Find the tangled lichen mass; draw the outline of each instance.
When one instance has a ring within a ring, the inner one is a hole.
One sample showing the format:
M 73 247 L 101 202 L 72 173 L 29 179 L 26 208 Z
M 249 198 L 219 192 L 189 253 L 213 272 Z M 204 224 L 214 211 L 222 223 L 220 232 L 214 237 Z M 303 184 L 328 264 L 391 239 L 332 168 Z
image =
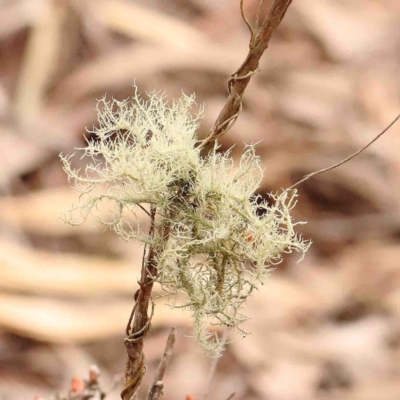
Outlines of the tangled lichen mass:
M 151 92 L 145 102 L 136 91 L 132 100 L 121 101 L 101 99 L 98 105 L 99 127 L 92 131 L 97 137 L 98 141 L 89 141 L 82 151 L 91 161 L 82 173 L 71 166 L 71 157 L 61 156 L 64 167 L 76 190 L 81 193 L 80 201 L 67 212 L 64 219 L 71 224 L 79 224 L 91 216 L 99 223 L 107 226 L 127 240 L 136 239 L 157 249 L 158 276 L 153 278 L 170 294 L 169 305 L 191 310 L 195 323 L 194 335 L 209 355 L 220 356 L 225 344 L 206 328 L 209 323 L 221 324 L 241 330 L 239 324 L 247 318 L 242 314 L 243 303 L 266 278 L 272 268 L 282 260 L 283 254 L 296 250 L 303 255 L 310 246 L 295 233 L 291 212 L 295 205 L 296 191 L 285 191 L 273 196 L 272 205 L 254 195 L 260 187 L 263 174 L 260 158 L 256 155 L 254 145 L 247 146 L 241 158 L 239 165 L 235 166 L 229 152 L 219 153 L 217 142 L 207 157 L 201 157 L 196 134 L 202 113 L 193 116 L 191 111 L 195 96 L 183 96 L 170 107 L 160 93 Z M 132 225 L 126 215 L 147 204 L 157 209 L 156 231 L 153 237 L 145 236 L 138 224 Z M 105 201 L 112 202 L 114 212 L 108 220 L 98 210 L 98 205 Z M 178 301 L 177 294 L 184 294 L 184 301 Z M 262 209 L 262 217 L 256 213 Z

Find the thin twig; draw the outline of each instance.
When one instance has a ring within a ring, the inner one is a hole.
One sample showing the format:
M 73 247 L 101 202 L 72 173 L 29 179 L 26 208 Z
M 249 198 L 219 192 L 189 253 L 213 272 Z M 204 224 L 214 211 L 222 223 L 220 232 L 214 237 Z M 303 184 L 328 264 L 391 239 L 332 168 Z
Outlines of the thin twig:
M 275 5 L 280 7 L 284 7 L 281 9 L 280 8 L 281 18 L 283 18 L 291 2 L 291 0 L 286 2 L 283 2 L 279 0 L 273 0 L 273 4 L 270 11 L 266 17 L 261 28 L 262 31 L 264 31 L 267 26 L 271 24 L 271 18 L 275 18 L 274 15 L 272 15 L 271 11 L 273 11 Z
M 245 15 L 244 8 L 244 0 L 241 0 L 240 3 L 240 9 L 242 18 L 245 23 L 249 29 L 252 38 L 254 36 L 254 32 L 251 26 L 251 25 L 247 19 Z
M 260 15 L 263 2 L 263 0 L 259 0 L 259 4 L 257 10 L 255 20 L 255 25 L 257 29 L 259 26 Z
M 135 332 L 124 339 L 124 343 L 136 343 L 142 340 L 147 333 L 149 331 L 152 318 L 154 315 L 155 304 L 153 300 L 152 302 L 152 306 L 151 313 L 147 320 L 146 324 L 138 331 Z
M 242 98 L 246 88 L 250 81 L 252 76 L 258 69 L 260 59 L 267 47 L 274 31 L 280 24 L 292 0 L 274 0 L 259 32 L 255 33 L 250 24 L 245 17 L 243 9 L 243 0 L 240 1 L 242 17 L 249 28 L 252 34 L 250 41 L 249 51 L 245 60 L 236 72 L 231 77 L 228 81 L 228 88 L 229 94 L 224 106 L 212 128 L 206 138 L 198 143 L 197 147 L 201 149 L 205 147 L 225 134 L 233 125 L 225 122 L 234 118 L 236 120 L 241 110 L 242 102 Z M 260 10 L 255 18 L 260 20 Z
M 171 357 L 176 338 L 176 330 L 174 326 L 170 333 L 168 338 L 163 356 L 158 366 L 153 382 L 151 386 L 148 394 L 146 400 L 157 400 L 162 393 L 163 386 L 163 378 Z
M 134 311 L 132 327 L 128 336 L 124 341 L 128 355 L 128 359 L 125 372 L 125 377 L 124 388 L 120 395 L 123 400 L 132 400 L 136 394 L 146 370 L 145 363 L 145 356 L 143 350 L 145 337 L 149 331 L 152 317 L 154 312 L 154 302 L 152 302 L 151 314 L 149 316 L 149 304 L 152 299 L 152 291 L 154 282 L 158 275 L 158 267 L 157 260 L 161 251 L 160 247 L 149 245 L 145 261 L 142 265 L 141 276 L 139 283 L 139 291 L 137 292 L 135 309 Z M 149 236 L 150 240 L 154 237 L 156 228 L 156 208 L 151 205 L 150 210 L 151 218 Z M 168 240 L 171 228 L 169 224 L 165 224 L 158 233 L 164 241 Z M 174 219 L 174 213 L 171 213 L 170 219 Z
M 132 328 L 128 327 L 129 335 L 124 341 L 128 355 L 128 359 L 125 374 L 125 385 L 120 397 L 124 400 L 131 400 L 134 396 L 138 389 L 146 369 L 143 348 L 143 340 L 149 329 L 152 316 L 154 309 L 153 305 L 150 317 L 148 314 L 148 310 L 151 299 L 152 288 L 154 281 L 152 277 L 157 276 L 157 264 L 156 259 L 157 255 L 157 251 L 154 247 L 150 246 L 146 260 L 141 271 L 141 276 L 139 284 L 140 288 L 135 305 L 134 311 Z M 151 218 L 149 236 L 151 239 L 155 233 L 155 224 L 156 208 L 151 205 L 150 214 Z
M 392 122 L 381 132 L 372 140 L 366 145 L 348 157 L 341 161 L 331 166 L 314 172 L 307 175 L 299 181 L 294 184 L 288 188 L 288 191 L 292 189 L 311 178 L 322 173 L 329 171 L 338 167 L 344 164 L 361 153 L 365 150 L 384 134 L 400 119 L 400 114 L 398 114 Z
M 128 337 L 131 333 L 131 326 L 134 315 L 136 311 L 137 305 L 137 301 L 135 301 L 135 303 L 131 312 L 126 328 L 126 334 Z
M 130 315 L 127 325 L 126 330 L 126 334 L 128 337 L 131 333 L 131 325 L 137 306 L 138 295 L 140 292 L 140 287 L 139 288 L 137 292 L 136 292 L 134 297 L 135 303 Z M 145 244 L 144 247 L 142 259 L 142 264 L 141 269 L 142 271 L 145 267 L 146 252 L 147 248 L 147 244 Z M 139 286 L 140 286 L 140 282 L 138 280 Z M 151 231 L 151 226 L 150 228 L 150 230 L 149 235 Z
M 136 204 L 150 217 L 151 216 L 149 212 L 140 204 Z

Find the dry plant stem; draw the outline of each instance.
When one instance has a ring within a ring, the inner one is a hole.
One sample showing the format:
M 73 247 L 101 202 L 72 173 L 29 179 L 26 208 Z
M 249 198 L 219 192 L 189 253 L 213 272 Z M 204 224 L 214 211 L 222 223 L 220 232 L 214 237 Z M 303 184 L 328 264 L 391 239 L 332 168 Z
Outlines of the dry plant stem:
M 157 275 L 157 266 L 155 261 L 156 251 L 153 247 L 149 247 L 147 259 L 141 272 L 141 278 L 139 283 L 140 287 L 134 310 L 132 330 L 124 342 L 127 349 L 128 359 L 125 374 L 125 386 L 121 394 L 122 400 L 130 400 L 135 396 L 136 392 L 140 385 L 143 376 L 145 372 L 145 360 L 143 350 L 143 340 L 149 328 L 151 317 L 148 316 L 148 311 L 154 279 Z M 156 209 L 151 206 L 150 215 L 151 219 L 150 224 L 149 238 L 154 235 L 155 227 L 155 221 Z
M 307 175 L 302 179 L 287 189 L 289 190 L 294 188 L 311 178 L 322 173 L 332 170 L 344 164 L 361 153 L 365 150 L 384 134 L 400 119 L 400 114 L 398 114 L 392 122 L 372 140 L 366 145 L 348 157 L 341 161 L 331 166 L 314 172 Z
M 134 317 L 137 306 L 137 302 L 139 293 L 140 293 L 140 289 L 138 289 L 135 294 L 134 298 L 135 302 L 135 304 L 132 310 L 126 329 L 126 334 L 128 337 L 131 333 L 132 326 L 131 326 L 133 318 Z M 147 244 L 145 244 L 144 247 L 142 259 L 141 271 L 143 271 L 145 268 L 146 253 L 147 249 Z M 151 234 L 152 230 L 152 225 L 151 225 L 149 234 Z M 139 287 L 140 285 L 140 281 L 138 281 Z M 151 217 L 150 213 L 149 216 Z
M 160 396 L 162 394 L 162 390 L 164 385 L 162 380 L 164 376 L 166 369 L 169 364 L 176 338 L 176 330 L 174 326 L 170 333 L 168 338 L 163 356 L 158 366 L 153 382 L 151 386 L 146 400 L 157 400 Z
M 198 144 L 199 148 L 202 148 L 219 138 L 233 126 L 242 109 L 242 97 L 252 75 L 258 71 L 259 60 L 266 49 L 274 31 L 278 27 L 292 0 L 274 0 L 271 8 L 261 27 L 256 26 L 257 33 L 251 26 L 244 14 L 242 0 L 241 5 L 242 16 L 251 33 L 250 48 L 248 55 L 240 68 L 230 78 L 228 84 L 229 95 L 225 105 L 207 138 Z M 148 311 L 154 281 L 158 272 L 156 263 L 157 249 L 150 246 L 147 255 L 147 260 L 141 272 L 140 286 L 135 306 L 128 324 L 127 330 L 129 335 L 124 341 L 127 348 L 128 358 L 125 374 L 125 387 L 120 395 L 123 400 L 131 400 L 135 397 L 145 371 L 145 365 L 143 349 L 143 340 L 149 329 L 152 314 L 149 318 Z M 162 380 L 156 380 L 149 393 L 148 399 L 155 399 L 160 396 L 162 388 Z M 152 206 L 150 212 L 151 226 L 149 236 L 154 236 L 156 209 Z M 163 233 L 164 238 L 168 238 L 168 226 Z M 257 16 L 257 26 L 259 19 L 259 10 Z M 129 329 L 132 321 L 132 330 Z
M 254 32 L 252 27 L 248 20 L 247 19 L 245 15 L 243 6 L 244 4 L 244 0 L 241 0 L 240 3 L 240 9 L 242 18 L 247 26 L 250 32 L 252 38 L 254 36 Z M 260 4 L 261 6 L 261 2 L 260 0 Z
M 249 47 L 249 52 L 245 60 L 238 70 L 229 78 L 228 85 L 229 95 L 226 102 L 213 127 L 208 135 L 203 141 L 198 144 L 198 148 L 203 148 L 217 139 L 227 132 L 233 125 L 241 110 L 242 98 L 245 90 L 253 74 L 258 71 L 259 62 L 261 57 L 268 46 L 273 33 L 282 20 L 292 0 L 274 0 L 269 12 L 260 29 L 258 25 L 260 11 L 258 9 L 256 18 L 257 24 L 253 29 L 245 16 L 243 9 L 243 0 L 241 2 L 241 10 L 242 16 L 251 33 L 251 38 Z
M 157 264 L 156 260 L 159 250 L 150 245 L 147 255 L 147 260 L 142 264 L 141 277 L 139 283 L 139 290 L 136 297 L 136 302 L 132 314 L 129 320 L 127 330 L 129 331 L 131 322 L 133 322 L 129 335 L 124 341 L 128 355 L 128 359 L 125 372 L 125 386 L 121 394 L 122 400 L 130 400 L 134 399 L 143 377 L 146 371 L 145 362 L 145 358 L 143 350 L 144 342 L 144 338 L 147 334 L 150 328 L 151 321 L 154 311 L 154 303 L 152 303 L 152 310 L 149 317 L 148 312 L 154 282 L 158 274 Z M 155 231 L 155 224 L 156 208 L 151 205 L 150 212 L 150 223 L 149 238 L 153 238 Z M 162 237 L 167 241 L 169 234 L 169 226 L 166 226 L 161 233 Z
M 256 14 L 255 23 L 255 24 L 257 28 L 259 26 L 259 22 L 260 18 L 261 8 L 263 4 L 263 0 L 260 0 L 259 3 Z

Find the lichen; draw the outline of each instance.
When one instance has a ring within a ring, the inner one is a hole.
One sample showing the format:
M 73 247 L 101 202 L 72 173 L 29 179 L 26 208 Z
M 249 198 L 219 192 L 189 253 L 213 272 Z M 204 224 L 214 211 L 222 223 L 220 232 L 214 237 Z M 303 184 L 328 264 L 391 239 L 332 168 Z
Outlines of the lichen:
M 64 216 L 67 222 L 77 225 L 83 222 L 90 216 L 96 221 L 112 229 L 126 240 L 135 239 L 158 249 L 158 275 L 156 279 L 168 295 L 170 306 L 190 309 L 195 322 L 194 336 L 210 356 L 220 356 L 226 343 L 208 329 L 209 324 L 225 325 L 246 334 L 239 326 L 247 318 L 242 312 L 245 301 L 266 279 L 274 267 L 282 261 L 283 254 L 295 250 L 304 255 L 310 244 L 296 234 L 291 212 L 296 203 L 297 191 L 286 191 L 273 195 L 271 204 L 254 194 L 259 190 L 264 171 L 254 145 L 247 145 L 238 165 L 235 165 L 229 151 L 220 154 L 217 141 L 207 157 L 202 157 L 196 143 L 201 112 L 194 116 L 191 111 L 195 96 L 183 96 L 170 107 L 161 93 L 153 92 L 148 94 L 148 100 L 144 101 L 136 91 L 132 100 L 119 101 L 102 99 L 98 104 L 99 127 L 90 132 L 96 136 L 96 140 L 88 140 L 82 156 L 92 159 L 82 172 L 73 168 L 70 157 L 60 156 L 66 172 L 81 196 L 79 201 Z M 138 222 L 133 224 L 127 214 L 135 214 L 138 207 L 154 206 L 157 210 L 157 230 L 152 239 L 144 234 Z M 107 218 L 97 208 L 103 202 L 113 206 L 112 216 Z M 168 236 L 161 234 L 168 225 Z

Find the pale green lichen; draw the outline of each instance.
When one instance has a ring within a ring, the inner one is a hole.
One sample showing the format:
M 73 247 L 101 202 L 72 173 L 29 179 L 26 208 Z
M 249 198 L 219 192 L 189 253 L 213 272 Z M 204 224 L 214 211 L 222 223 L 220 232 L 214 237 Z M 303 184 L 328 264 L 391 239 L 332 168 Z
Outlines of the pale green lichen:
M 225 343 L 207 329 L 207 324 L 222 324 L 242 331 L 238 325 L 247 318 L 241 312 L 244 301 L 265 281 L 274 266 L 281 262 L 283 254 L 295 250 L 304 255 L 310 244 L 295 234 L 291 211 L 295 205 L 296 191 L 287 191 L 271 196 L 273 200 L 271 205 L 254 195 L 260 186 L 263 174 L 260 161 L 253 145 L 247 146 L 238 166 L 235 166 L 229 152 L 219 153 L 217 142 L 207 158 L 201 157 L 196 135 L 201 114 L 193 116 L 191 110 L 195 96 L 183 96 L 170 107 L 160 93 L 152 92 L 146 102 L 136 93 L 132 101 L 101 100 L 98 105 L 99 127 L 93 130 L 98 141 L 88 141 L 82 155 L 91 158 L 92 162 L 86 166 L 82 174 L 71 166 L 70 157 L 61 156 L 66 173 L 74 182 L 75 189 L 81 193 L 80 201 L 70 209 L 64 220 L 70 223 L 79 224 L 91 216 L 98 222 L 107 226 L 127 240 L 134 239 L 158 248 L 158 275 L 156 279 L 170 296 L 169 305 L 191 310 L 195 323 L 194 335 L 209 355 L 220 356 Z M 133 225 L 125 215 L 136 211 L 139 206 L 153 205 L 157 210 L 156 231 L 153 239 L 142 233 L 139 224 Z M 111 218 L 105 219 L 98 207 L 104 201 L 114 206 Z M 168 237 L 162 236 L 163 227 L 168 227 Z M 82 220 L 74 219 L 77 211 Z

